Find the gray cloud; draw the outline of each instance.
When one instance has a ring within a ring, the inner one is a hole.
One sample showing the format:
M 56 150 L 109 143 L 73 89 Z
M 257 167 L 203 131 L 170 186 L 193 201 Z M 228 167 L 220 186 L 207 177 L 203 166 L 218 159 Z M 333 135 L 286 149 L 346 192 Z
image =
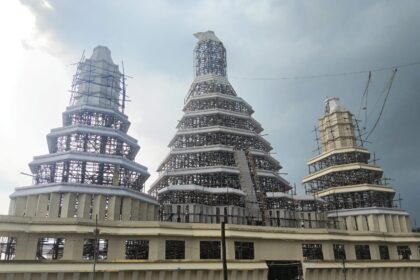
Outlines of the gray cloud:
M 36 17 L 37 28 L 41 35 L 48 36 L 55 43 L 47 50 L 67 63 L 76 62 L 83 49 L 91 49 L 98 44 L 109 45 L 117 62 L 124 58 L 127 72 L 136 78 L 129 81 L 129 94 L 132 100 L 127 112 L 133 123 L 131 132 L 143 146 L 138 160 L 153 171 L 168 151 L 166 147 L 174 133 L 177 122 L 181 115 L 182 102 L 192 79 L 192 52 L 195 42 L 192 32 L 212 29 L 223 40 L 228 52 L 228 70 L 231 81 L 239 95 L 249 102 L 255 109 L 255 118 L 262 123 L 285 171 L 289 173 L 287 179 L 298 184 L 306 173 L 306 160 L 315 155 L 312 151 L 316 146 L 312 130 L 323 110 L 323 99 L 327 96 L 339 96 L 347 108 L 357 114 L 367 74 L 303 80 L 249 80 L 240 77 L 275 77 L 355 71 L 420 61 L 419 17 L 420 5 L 419 1 L 313 1 L 304 3 L 299 1 L 175 1 L 161 1 L 126 1 L 122 4 L 114 1 L 80 1 L 78 6 L 72 1 L 51 1 L 52 9 L 47 9 L 36 1 L 22 1 Z M 396 179 L 393 183 L 404 199 L 403 205 L 415 219 L 420 219 L 420 207 L 415 199 L 419 192 L 416 185 L 420 167 L 419 129 L 420 109 L 419 81 L 420 66 L 399 69 L 383 116 L 368 146 L 380 159 L 379 164 L 384 168 L 386 175 Z M 374 105 L 390 75 L 389 71 L 373 73 L 369 104 Z M 371 124 L 377 114 L 376 110 L 370 119 Z M 33 139 L 40 142 L 46 139 Z

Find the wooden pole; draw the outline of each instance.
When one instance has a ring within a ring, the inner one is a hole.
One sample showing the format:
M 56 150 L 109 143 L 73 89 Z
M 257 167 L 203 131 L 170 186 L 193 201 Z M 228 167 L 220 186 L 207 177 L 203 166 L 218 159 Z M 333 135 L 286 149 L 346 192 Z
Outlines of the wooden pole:
M 222 249 L 222 253 L 223 271 L 223 278 L 224 280 L 228 280 L 227 266 L 226 253 L 226 246 L 225 229 L 225 221 L 222 221 L 221 224 L 221 235 Z

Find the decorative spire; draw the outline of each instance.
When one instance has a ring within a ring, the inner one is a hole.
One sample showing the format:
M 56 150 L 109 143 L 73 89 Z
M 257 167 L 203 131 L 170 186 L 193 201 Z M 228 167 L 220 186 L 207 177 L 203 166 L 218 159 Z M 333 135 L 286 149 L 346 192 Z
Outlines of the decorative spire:
M 338 97 L 329 97 L 324 101 L 325 103 L 325 113 L 327 114 L 335 112 L 342 112 L 346 111 L 345 107 L 340 104 L 339 99 Z
M 141 220 L 154 219 L 157 209 L 157 202 L 151 197 L 143 193 L 145 180 L 150 176 L 146 167 L 136 162 L 135 158 L 140 148 L 136 140 L 127 134 L 130 124 L 128 117 L 119 111 L 118 102 L 121 91 L 120 83 L 122 76 L 117 67 L 112 61 L 110 49 L 99 45 L 94 50 L 91 58 L 80 61 L 73 84 L 72 106 L 67 107 L 63 115 L 63 126 L 52 130 L 47 136 L 49 154 L 36 156 L 29 166 L 33 175 L 33 185 L 19 188 L 11 195 L 11 203 L 10 214 L 17 216 L 31 216 L 55 218 L 74 218 L 108 220 Z
M 90 59 L 93 60 L 99 61 L 100 60 L 105 61 L 109 63 L 114 64 L 112 59 L 111 56 L 111 52 L 108 47 L 104 46 L 97 46 L 93 51 L 93 52 Z
M 213 31 L 203 32 L 195 33 L 194 36 L 199 40 L 194 50 L 194 55 L 195 77 L 199 76 L 211 74 L 213 75 L 226 77 L 226 68 L 227 64 L 226 59 L 226 50 L 222 43 L 216 36 Z
M 121 106 L 120 101 L 122 94 L 123 75 L 119 71 L 118 65 L 114 64 L 111 56 L 111 52 L 106 46 L 98 46 L 94 49 L 90 58 L 85 60 L 83 59 L 78 65 L 77 71 L 74 77 L 73 85 L 71 90 L 73 94 L 70 102 L 72 106 L 79 106 L 86 105 L 119 110 Z

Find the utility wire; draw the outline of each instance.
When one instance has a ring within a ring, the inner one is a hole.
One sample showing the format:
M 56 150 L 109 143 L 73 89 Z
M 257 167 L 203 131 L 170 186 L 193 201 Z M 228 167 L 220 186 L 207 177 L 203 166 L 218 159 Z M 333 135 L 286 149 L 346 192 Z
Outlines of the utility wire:
M 415 62 L 387 67 L 378 68 L 376 68 L 369 70 L 365 70 L 349 72 L 329 73 L 325 74 L 313 75 L 291 76 L 275 77 L 258 77 L 236 76 L 232 76 L 230 77 L 234 79 L 251 80 L 296 80 L 309 79 L 324 78 L 342 76 L 361 74 L 372 72 L 379 72 L 389 70 L 393 70 L 397 68 L 409 67 L 417 65 L 420 65 L 420 61 Z
M 379 122 L 380 119 L 384 110 L 386 102 L 389 96 L 393 81 L 395 76 L 397 72 L 397 68 L 396 67 L 393 71 L 392 75 L 388 83 L 387 90 L 387 92 L 383 103 L 378 117 L 375 123 L 372 128 L 367 135 L 365 140 L 367 140 L 371 134 L 372 134 L 376 127 Z
M 366 129 L 367 125 L 367 120 L 368 118 L 367 113 L 368 95 L 369 86 L 371 81 L 371 71 L 369 71 L 367 84 L 366 85 L 363 95 L 361 103 L 359 109 L 357 119 L 361 118 L 360 117 L 361 110 L 364 110 L 365 114 L 365 121 L 363 129 Z

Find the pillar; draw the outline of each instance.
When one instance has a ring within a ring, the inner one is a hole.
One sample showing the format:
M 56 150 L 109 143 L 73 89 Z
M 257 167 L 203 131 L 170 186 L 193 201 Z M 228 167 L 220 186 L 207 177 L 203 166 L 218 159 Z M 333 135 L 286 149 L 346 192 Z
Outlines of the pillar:
M 132 199 L 131 216 L 131 220 L 138 221 L 140 216 L 140 212 L 139 214 L 140 208 L 140 201 L 136 199 Z
M 106 196 L 99 194 L 100 195 L 95 195 L 93 205 L 92 219 L 95 219 L 96 215 L 98 215 L 98 220 L 104 220 L 105 218 L 105 212 L 106 200 Z
M 122 208 L 122 220 L 124 220 L 126 221 L 131 219 L 131 215 L 132 199 L 128 197 L 123 197 L 122 200 L 123 207 Z
M 400 225 L 401 232 L 408 232 L 407 227 L 406 218 L 407 217 L 403 215 L 399 215 L 398 217 Z
M 77 216 L 78 218 L 89 219 L 90 217 L 90 213 L 91 199 L 92 195 L 90 194 L 79 194 L 79 203 L 78 207 Z
M 332 243 L 323 243 L 322 245 L 322 249 L 324 260 L 334 260 L 333 249 Z
M 69 238 L 66 238 L 64 246 L 63 256 L 62 260 L 70 260 L 75 261 L 82 260 L 83 248 L 84 242 L 84 238 L 81 236 L 73 235 Z
M 32 217 L 36 215 L 36 211 L 37 203 L 38 198 L 37 195 L 31 195 L 27 197 L 25 209 L 25 216 L 27 216 Z
M 25 215 L 26 201 L 27 198 L 25 197 L 17 197 L 15 200 L 15 216 L 23 216 Z
M 63 203 L 61 213 L 61 217 L 67 217 L 71 218 L 73 217 L 75 213 L 76 195 L 75 193 L 66 193 L 64 194 L 63 195 Z
M 377 216 L 378 219 L 379 229 L 381 232 L 387 232 L 388 230 L 387 231 L 387 226 L 385 216 L 386 215 L 382 214 Z
M 156 206 L 153 204 L 148 204 L 147 216 L 147 220 L 150 221 L 151 221 L 155 220 L 155 216 L 156 210 L 155 212 Z
M 386 225 L 389 233 L 390 232 L 395 232 L 395 230 L 393 224 L 392 216 L 390 215 L 385 215 Z
M 16 200 L 15 198 L 11 198 L 9 204 L 9 208 L 8 215 L 13 216 L 15 216 L 16 206 Z
M 57 218 L 58 216 L 60 204 L 60 200 L 61 194 L 59 193 L 51 193 L 50 196 L 49 210 L 48 217 L 53 218 Z
M 113 236 L 113 237 L 108 238 L 108 260 L 112 261 L 115 260 L 125 260 L 125 242 L 126 238 L 124 237 Z
M 16 247 L 16 255 L 15 260 L 35 260 L 36 252 L 37 248 L 38 238 L 37 236 L 31 235 L 24 233 L 20 233 L 16 235 L 17 240 Z
M 379 231 L 379 225 L 378 221 L 377 216 L 373 215 L 368 215 L 368 224 L 370 231 Z
M 139 220 L 141 221 L 145 221 L 147 218 L 147 206 L 146 202 L 142 201 L 140 201 L 139 206 Z M 165 216 L 164 218 L 166 218 Z
M 47 211 L 48 204 L 49 194 L 39 194 L 38 196 L 37 207 L 37 211 L 36 216 L 41 217 L 46 217 L 48 212 Z
M 120 211 L 121 201 L 121 197 L 115 196 L 111 196 L 109 200 L 108 211 L 108 220 L 120 220 Z

